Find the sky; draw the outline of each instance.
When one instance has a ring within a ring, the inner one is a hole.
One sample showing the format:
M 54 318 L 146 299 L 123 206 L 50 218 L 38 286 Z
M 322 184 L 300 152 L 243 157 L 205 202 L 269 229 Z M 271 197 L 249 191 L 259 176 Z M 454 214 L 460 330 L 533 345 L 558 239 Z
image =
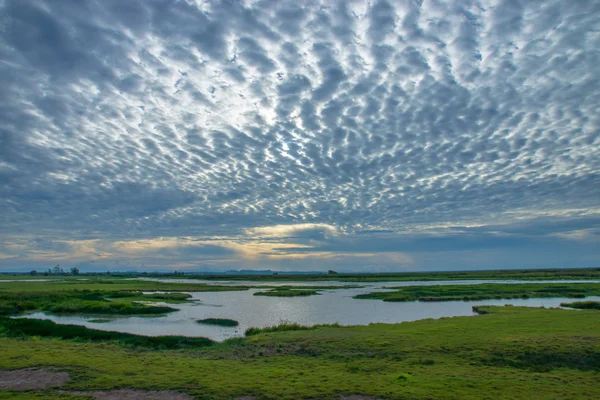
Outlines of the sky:
M 95 0 L 0 0 L 0 272 L 78 266 L 82 271 L 111 270 L 217 271 L 240 269 L 373 272 L 600 266 L 600 3 L 596 0 L 499 0 L 307 1 Z

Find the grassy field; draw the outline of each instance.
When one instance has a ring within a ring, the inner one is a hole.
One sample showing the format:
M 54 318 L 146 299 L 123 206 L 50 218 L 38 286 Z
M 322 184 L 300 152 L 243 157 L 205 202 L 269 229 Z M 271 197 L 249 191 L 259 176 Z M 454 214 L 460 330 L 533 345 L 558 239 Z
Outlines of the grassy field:
M 442 280 L 490 280 L 494 279 L 517 280 L 569 280 L 600 279 L 600 268 L 566 268 L 562 269 L 500 270 L 429 272 L 362 273 L 312 274 L 264 274 L 260 275 L 254 274 L 189 274 L 176 276 L 165 274 L 146 274 L 142 277 L 153 278 L 201 279 L 209 280 L 283 282 L 290 281 L 323 281 L 332 280 L 350 282 L 412 281 L 417 280 L 425 281 Z M 115 275 L 111 276 L 94 274 L 74 276 L 65 275 L 53 276 L 33 276 L 21 274 L 0 274 L 0 280 L 22 280 L 41 279 L 75 281 L 83 279 L 98 280 L 116 280 L 128 278 L 140 278 L 140 275 Z
M 259 331 L 250 336 L 221 343 L 201 343 L 174 350 L 156 350 L 113 339 L 62 339 L 23 334 L 18 337 L 0 337 L 0 369 L 17 369 L 30 367 L 51 366 L 70 373 L 73 379 L 60 389 L 70 391 L 128 388 L 159 390 L 173 389 L 185 392 L 199 399 L 230 399 L 242 396 L 255 396 L 259 399 L 337 399 L 341 396 L 362 395 L 368 398 L 397 399 L 600 399 L 600 314 L 594 310 L 530 309 L 515 307 L 491 307 L 484 315 L 419 321 L 393 325 L 381 324 L 359 327 L 322 327 Z M 76 398 L 56 389 L 21 393 L 0 390 L 0 399 Z
M 486 284 L 464 285 L 444 285 L 397 287 L 395 291 L 369 293 L 353 296 L 357 299 L 379 299 L 391 302 L 416 301 L 441 301 L 474 300 L 527 298 L 554 298 L 559 297 L 580 298 L 600 295 L 600 283 L 527 283 L 523 284 Z
M 331 280 L 347 282 L 371 282 L 394 281 L 416 281 L 453 280 L 493 280 L 497 279 L 512 280 L 573 280 L 600 279 L 600 268 L 588 268 L 568 269 L 504 270 L 466 271 L 431 272 L 406 272 L 384 273 L 357 273 L 319 274 L 266 274 L 262 275 L 250 274 L 190 274 L 176 277 L 182 279 L 224 280 L 233 281 L 281 282 L 292 281 L 324 281 Z M 146 276 L 152 277 L 169 278 L 169 275 L 150 274 Z
M 180 291 L 185 292 L 230 291 L 249 290 L 248 286 L 227 286 L 192 283 L 158 282 L 141 280 L 96 278 L 88 280 L 70 280 L 66 281 L 56 280 L 37 282 L 4 282 L 0 281 L 0 292 L 21 292 L 71 290 L 76 289 L 80 290 L 101 291 L 160 291 L 175 292 Z

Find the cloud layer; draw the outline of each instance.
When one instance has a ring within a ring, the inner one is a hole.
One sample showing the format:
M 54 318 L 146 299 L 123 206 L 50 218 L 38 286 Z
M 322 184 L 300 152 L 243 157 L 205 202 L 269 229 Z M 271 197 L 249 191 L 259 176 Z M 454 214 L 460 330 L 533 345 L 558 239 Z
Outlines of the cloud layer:
M 600 4 L 593 0 L 365 1 L 3 0 L 0 7 L 0 269 L 26 268 L 60 260 L 67 263 L 94 263 L 103 267 L 228 269 L 232 268 L 323 269 L 336 264 L 341 269 L 379 268 L 430 269 L 600 265 L 600 115 L 597 110 L 600 99 Z

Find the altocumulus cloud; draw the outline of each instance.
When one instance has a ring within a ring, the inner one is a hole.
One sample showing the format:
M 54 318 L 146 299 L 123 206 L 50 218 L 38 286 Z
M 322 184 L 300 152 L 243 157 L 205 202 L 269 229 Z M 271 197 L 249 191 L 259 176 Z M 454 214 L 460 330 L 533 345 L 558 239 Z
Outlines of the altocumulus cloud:
M 56 262 L 101 268 L 180 269 L 274 268 L 279 269 L 450 269 L 600 265 L 600 73 L 600 2 L 593 0 L 437 0 L 373 1 L 5 0 L 0 4 L 0 269 L 42 268 Z

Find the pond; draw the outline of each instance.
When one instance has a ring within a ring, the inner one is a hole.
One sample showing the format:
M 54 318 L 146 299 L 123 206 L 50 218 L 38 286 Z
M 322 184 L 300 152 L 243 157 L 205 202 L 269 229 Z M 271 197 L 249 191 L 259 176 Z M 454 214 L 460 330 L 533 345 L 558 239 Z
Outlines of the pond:
M 396 323 L 422 319 L 473 315 L 472 306 L 485 304 L 490 305 L 498 305 L 511 304 L 516 306 L 547 307 L 558 307 L 561 302 L 571 302 L 577 300 L 564 298 L 524 299 L 470 301 L 429 302 L 384 302 L 380 300 L 354 300 L 352 296 L 391 286 L 404 286 L 410 282 L 385 282 L 372 284 L 367 287 L 350 289 L 323 290 L 321 295 L 305 297 L 276 297 L 254 296 L 259 289 L 251 289 L 247 291 L 217 292 L 190 292 L 195 301 L 191 303 L 170 305 L 180 310 L 161 317 L 109 317 L 110 322 L 97 323 L 90 321 L 100 318 L 106 319 L 106 316 L 65 316 L 49 315 L 39 312 L 27 315 L 28 318 L 50 319 L 58 323 L 84 325 L 91 328 L 154 336 L 165 335 L 177 335 L 205 337 L 220 341 L 233 337 L 243 336 L 246 328 L 271 326 L 284 322 L 292 322 L 306 325 L 338 323 L 342 325 L 367 325 L 371 323 Z M 239 321 L 239 327 L 223 327 L 197 324 L 196 320 L 206 318 L 225 318 Z M 588 297 L 589 300 L 600 300 L 600 297 Z M 421 282 L 412 284 L 430 284 Z

